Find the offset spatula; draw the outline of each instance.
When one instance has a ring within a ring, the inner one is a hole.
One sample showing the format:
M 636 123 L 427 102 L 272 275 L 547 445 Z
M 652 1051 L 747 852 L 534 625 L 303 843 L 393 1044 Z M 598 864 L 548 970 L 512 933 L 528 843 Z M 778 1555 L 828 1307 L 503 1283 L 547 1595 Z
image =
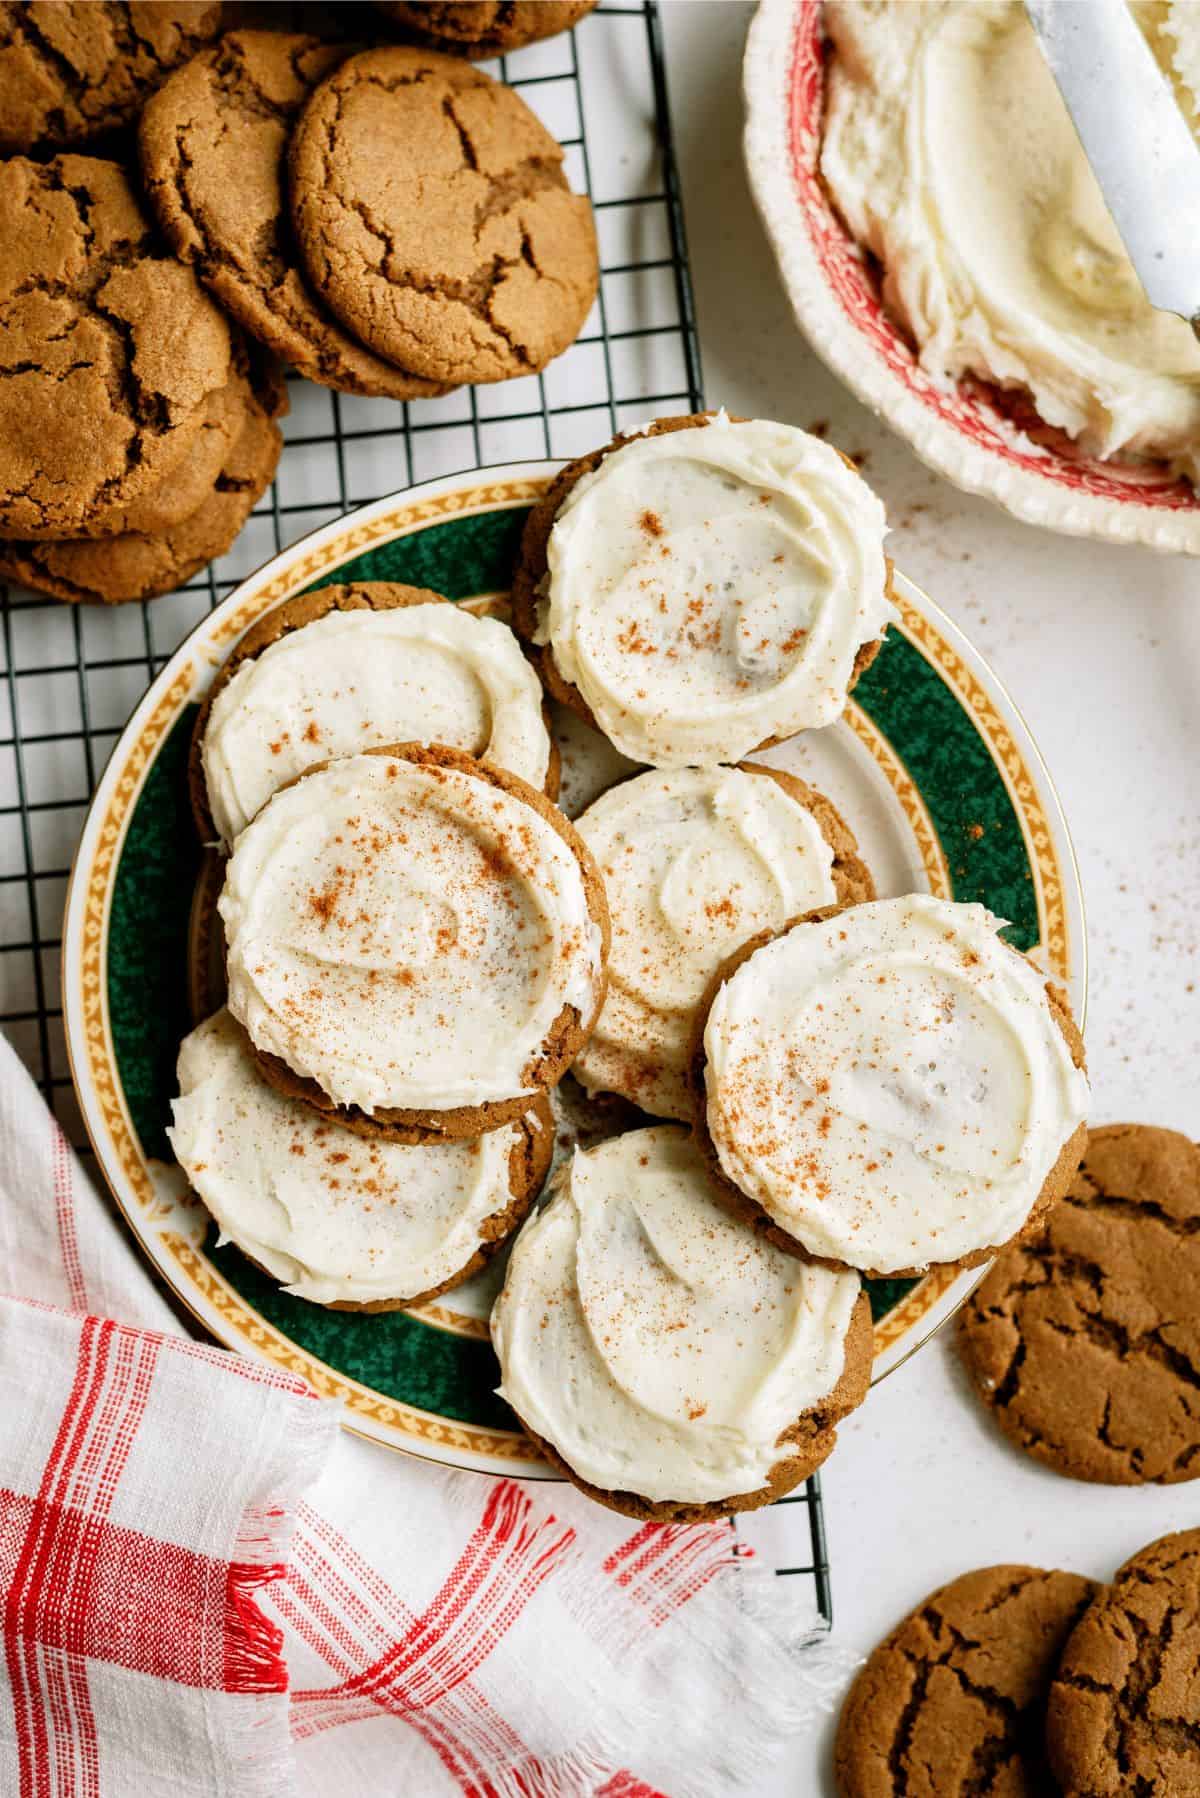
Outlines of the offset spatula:
M 1118 231 L 1151 305 L 1180 314 L 1200 337 L 1200 148 L 1159 65 L 1123 0 L 1026 0 L 1026 9 Z

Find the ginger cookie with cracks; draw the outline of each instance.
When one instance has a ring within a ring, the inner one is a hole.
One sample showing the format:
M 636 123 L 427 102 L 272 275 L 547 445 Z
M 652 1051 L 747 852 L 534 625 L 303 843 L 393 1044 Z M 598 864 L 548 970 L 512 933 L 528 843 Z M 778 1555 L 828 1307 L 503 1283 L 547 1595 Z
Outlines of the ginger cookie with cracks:
M 1047 1704 L 1046 1737 L 1051 1767 L 1065 1798 L 1195 1798 L 1200 1792 L 1200 1706 L 1197 1701 L 1196 1668 L 1200 1660 L 1200 1529 L 1162 1537 L 1136 1553 L 1098 1593 L 1064 1644 Z
M 447 389 L 379 358 L 346 332 L 308 286 L 293 238 L 284 187 L 290 125 L 321 80 L 349 55 L 349 46 L 277 31 L 236 31 L 202 50 L 163 84 L 147 103 L 139 123 L 139 150 L 149 199 L 167 240 L 241 326 L 310 380 L 343 392 L 404 400 L 441 394 Z
M 575 341 L 598 289 L 598 256 L 589 202 L 571 191 L 562 170 L 563 150 L 516 93 L 467 63 L 426 50 L 396 47 L 353 55 L 319 85 L 293 128 L 289 149 L 291 209 L 302 256 L 314 287 L 351 332 L 380 356 L 441 383 L 496 381 L 537 372 Z
M 0 534 L 21 538 L 85 535 L 91 518 L 132 502 L 163 482 L 195 444 L 205 422 L 205 401 L 232 378 L 233 356 L 229 325 L 190 271 L 161 249 L 123 171 L 113 162 L 67 154 L 41 164 L 18 157 L 0 165 L 0 231 L 6 251 L 0 282 Z
M 1178 1132 L 1147 1125 L 1115 1124 L 1092 1130 L 1083 1161 L 1064 1196 L 1036 1232 L 1006 1249 L 959 1313 L 958 1348 L 980 1398 L 1012 1443 L 1067 1477 L 1109 1484 L 1174 1483 L 1200 1477 L 1200 1333 L 1194 1300 L 1200 1285 L 1200 1147 Z
M 853 1683 L 842 1707 L 833 1754 L 838 1798 L 893 1798 L 893 1794 L 920 1789 L 941 1798 L 976 1798 L 976 1794 L 1004 1794 L 1004 1798 L 1043 1798 L 1052 1788 L 1043 1740 L 1044 1705 L 1059 1653 L 1097 1586 L 1074 1574 L 1019 1565 L 1001 1565 L 968 1572 L 933 1593 L 875 1648 Z
M 23 152 L 37 145 L 77 145 L 133 120 L 144 100 L 168 72 L 222 30 L 223 6 L 216 0 L 155 0 L 155 5 L 119 3 L 114 0 L 13 0 L 0 5 L 0 154 Z
M 571 28 L 595 6 L 597 0 L 424 0 L 419 4 L 404 0 L 375 0 L 376 9 L 403 29 L 404 34 L 413 41 L 441 51 L 478 60 L 501 56 Z

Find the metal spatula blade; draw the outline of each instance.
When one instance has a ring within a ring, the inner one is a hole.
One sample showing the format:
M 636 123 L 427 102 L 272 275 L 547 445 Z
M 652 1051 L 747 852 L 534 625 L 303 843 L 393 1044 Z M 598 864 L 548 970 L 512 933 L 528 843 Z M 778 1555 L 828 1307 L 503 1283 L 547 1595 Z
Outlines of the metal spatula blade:
M 1181 314 L 1200 335 L 1200 149 L 1167 81 L 1124 0 L 1025 0 L 1026 10 L 1077 131 L 1117 229 L 1149 300 L 1155 307 Z

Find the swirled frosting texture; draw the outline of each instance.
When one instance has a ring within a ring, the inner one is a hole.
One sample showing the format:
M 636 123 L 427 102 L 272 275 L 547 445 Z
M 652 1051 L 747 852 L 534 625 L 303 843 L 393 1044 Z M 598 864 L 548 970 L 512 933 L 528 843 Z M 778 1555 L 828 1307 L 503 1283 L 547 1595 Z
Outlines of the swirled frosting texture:
M 1101 458 L 1120 452 L 1169 460 L 1195 479 L 1200 438 L 1200 349 L 1184 321 L 1151 307 L 1132 268 L 1023 8 L 1016 0 L 927 0 L 923 5 L 834 0 L 824 11 L 836 52 L 830 72 L 821 169 L 850 230 L 884 265 L 884 300 L 912 334 L 925 370 L 954 380 L 967 373 L 1028 391 L 1040 417 Z M 1194 28 L 1178 43 L 1156 30 L 1150 40 L 1164 61 L 1184 66 Z
M 508 1158 L 521 1137 L 520 1125 L 505 1125 L 474 1140 L 408 1147 L 365 1139 L 275 1091 L 259 1074 L 242 1031 L 224 1009 L 191 1033 L 181 1046 L 178 1067 L 180 1090 L 168 1136 L 190 1182 L 218 1223 L 222 1241 L 232 1241 L 295 1295 L 321 1304 L 408 1299 L 432 1291 L 457 1275 L 479 1250 L 484 1222 L 512 1205 Z
M 590 1020 L 602 994 L 604 945 L 591 915 L 581 861 L 535 805 L 463 769 L 368 753 L 334 762 L 276 794 L 236 841 L 218 906 L 226 929 L 229 1007 L 258 1046 L 313 1080 L 337 1103 L 363 1109 L 444 1109 L 512 1098 L 535 1089 L 528 1072 L 566 1006 Z
M 1048 1002 L 1043 976 L 996 935 L 999 924 L 984 908 L 919 895 L 856 905 L 823 922 L 801 923 L 752 954 L 719 990 L 705 1025 L 707 1125 L 722 1168 L 735 1184 L 812 1253 L 880 1274 L 947 1261 L 1007 1240 L 1021 1229 L 1065 1143 L 1085 1120 L 1089 1093 Z
M 617 1090 L 655 1115 L 687 1118 L 692 1110 L 684 1075 L 694 1010 L 722 961 L 741 943 L 764 928 L 779 929 L 790 917 L 834 902 L 833 852 L 811 811 L 766 772 L 722 768 L 648 772 L 608 791 L 576 823 L 601 867 L 613 929 L 606 999 L 594 1031 L 573 1069 L 590 1089 Z
M 560 509 L 548 546 L 547 594 L 539 619 L 538 640 L 550 644 L 559 673 L 578 689 L 601 728 L 623 754 L 659 768 L 736 761 L 766 741 L 829 723 L 843 711 L 858 649 L 881 635 L 893 613 L 885 593 L 884 512 L 878 498 L 829 445 L 791 426 L 758 420 L 734 424 L 722 413 L 707 425 L 633 439 L 577 482 Z
M 540 788 L 545 781 L 551 748 L 541 713 L 541 688 L 509 628 L 497 619 L 475 616 L 447 602 L 383 609 L 336 610 L 282 637 L 242 665 L 215 697 L 203 740 L 202 761 L 212 817 L 222 841 L 229 846 L 277 789 L 320 761 L 400 742 L 442 743 L 502 766 Z
M 649 1499 L 709 1503 L 760 1489 L 789 1450 L 778 1437 L 833 1390 L 843 1370 L 846 1333 L 859 1291 L 858 1276 L 805 1265 L 775 1249 L 734 1219 L 713 1198 L 701 1154 L 683 1128 L 665 1124 L 614 1138 L 574 1157 L 559 1174 L 551 1203 L 522 1227 L 491 1322 L 502 1373 L 501 1395 L 583 1480 L 604 1490 L 633 1492 Z

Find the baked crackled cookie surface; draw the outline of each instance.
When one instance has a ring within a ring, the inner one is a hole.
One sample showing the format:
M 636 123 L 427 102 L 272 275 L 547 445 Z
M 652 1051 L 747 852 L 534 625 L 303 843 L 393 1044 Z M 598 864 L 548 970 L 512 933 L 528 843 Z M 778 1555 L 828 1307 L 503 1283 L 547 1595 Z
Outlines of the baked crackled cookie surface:
M 263 1079 L 245 1034 L 225 1009 L 192 1032 L 181 1046 L 170 1139 L 180 1164 L 227 1239 L 295 1296 L 336 1309 L 386 1311 L 432 1298 L 469 1278 L 500 1247 L 535 1198 L 548 1169 L 553 1143 L 553 1122 L 546 1099 L 540 1097 L 523 1117 L 475 1139 L 408 1146 L 365 1139 L 278 1092 Z
M 1196 1671 L 1200 1661 L 1200 1529 L 1162 1537 L 1133 1556 L 1097 1596 L 1066 1641 L 1048 1701 L 1046 1730 L 1051 1766 L 1064 1798 L 1194 1798 L 1200 1793 L 1200 1697 Z
M 609 789 L 577 819 L 577 828 L 595 855 L 603 876 L 613 929 L 607 1000 L 573 1071 L 588 1089 L 618 1092 L 654 1115 L 688 1120 L 692 1110 L 688 1065 L 694 1011 L 714 975 L 732 949 L 763 928 L 779 928 L 794 915 L 828 904 L 857 902 L 874 896 L 874 886 L 849 829 L 828 800 L 794 776 L 751 763 L 732 768 L 650 771 Z
M 513 590 L 514 626 L 540 650 L 543 678 L 552 694 L 598 725 L 618 750 L 635 761 L 665 768 L 728 764 L 804 729 L 821 727 L 840 717 L 855 681 L 874 658 L 891 617 L 883 506 L 852 466 L 830 445 L 789 425 L 717 414 L 661 420 L 567 466 L 528 518 Z
M 850 1690 L 841 1713 L 834 1751 L 838 1798 L 896 1798 L 908 1792 L 927 1798 L 1048 1798 L 1054 1789 L 1043 1742 L 1044 1708 L 1058 1654 L 1096 1587 L 1077 1575 L 1018 1565 L 1002 1565 L 971 1571 L 933 1593 L 873 1651 Z
M 517 777 L 445 746 L 411 744 L 347 757 L 314 768 L 277 793 L 238 837 L 218 906 L 225 926 L 230 1010 L 248 1031 L 270 1083 L 363 1131 L 403 1140 L 474 1135 L 522 1115 L 537 1094 L 555 1085 L 586 1038 L 603 998 L 609 931 L 602 883 L 583 841 L 545 796 Z
M 231 379 L 232 355 L 229 325 L 190 272 L 159 246 L 124 173 L 114 162 L 66 154 L 43 164 L 16 157 L 0 165 L 0 488 L 0 532 L 13 537 L 67 537 L 86 533 L 90 515 L 127 504 L 161 483 L 194 444 L 205 420 L 204 401 Z
M 148 101 L 139 124 L 139 149 L 149 199 L 168 241 L 241 325 L 307 378 L 346 392 L 405 399 L 440 393 L 445 389 L 382 360 L 345 332 L 307 284 L 293 243 L 284 190 L 286 151 L 290 125 L 320 81 L 348 55 L 348 46 L 288 32 L 234 31 L 207 47 L 171 76 Z
M 1200 1478 L 1200 1333 L 1195 1296 L 1200 1287 L 1200 1147 L 1178 1132 L 1144 1125 L 1120 1124 L 1092 1130 L 1083 1162 L 1068 1191 L 1037 1234 L 1007 1249 L 964 1305 L 957 1328 L 960 1353 L 984 1403 L 1011 1441 L 1034 1457 L 1069 1477 L 1112 1484 L 1171 1483 Z
M 825 1459 L 835 1443 L 837 1423 L 862 1401 L 869 1382 L 872 1346 L 869 1306 L 856 1275 L 800 1265 L 728 1217 L 714 1198 L 702 1157 L 684 1128 L 661 1125 L 620 1135 L 574 1155 L 557 1176 L 549 1202 L 518 1235 L 491 1322 L 505 1397 L 542 1448 L 590 1497 L 627 1515 L 664 1520 L 721 1515 L 766 1504 L 788 1491 Z
M 933 1264 L 970 1266 L 1036 1223 L 1067 1189 L 1084 1151 L 1089 1093 L 1082 1040 L 1061 995 L 998 935 L 999 922 L 981 906 L 910 894 L 815 914 L 745 945 L 719 973 L 698 1011 L 694 1044 L 695 1122 L 729 1202 L 790 1250 L 881 1275 L 906 1276 Z
M 312 283 L 349 330 L 380 355 L 437 382 L 495 381 L 536 372 L 575 341 L 598 288 L 596 237 L 588 200 L 572 192 L 562 171 L 562 148 L 515 92 L 464 62 L 426 50 L 396 47 L 353 55 L 319 86 L 293 128 L 289 151 L 292 211 L 299 243 Z
M 39 144 L 76 145 L 128 121 L 165 74 L 221 30 L 223 7 L 216 0 L 15 0 L 0 5 L 0 153 L 23 151 Z
M 502 55 L 570 28 L 592 10 L 597 0 L 427 0 L 426 4 L 408 0 L 375 0 L 377 9 L 405 29 L 405 33 L 434 48 L 474 58 L 485 58 Z
M 495 763 L 540 788 L 556 789 L 558 760 L 544 722 L 541 688 L 508 627 L 498 619 L 476 615 L 431 591 L 389 581 L 333 585 L 289 599 L 262 618 L 240 641 L 215 681 L 195 726 L 189 774 L 193 807 L 202 838 L 230 845 L 275 791 L 320 761 L 401 741 L 438 742 Z
M 173 591 L 230 548 L 274 476 L 282 448 L 282 436 L 274 419 L 256 403 L 245 407 L 242 426 L 196 509 L 174 522 L 149 523 L 160 495 L 157 489 L 131 506 L 130 513 L 147 517 L 147 528 L 127 530 L 114 536 L 47 541 L 0 540 L 0 574 L 70 603 L 120 604 L 143 600 Z M 179 484 L 190 487 L 190 475 Z

